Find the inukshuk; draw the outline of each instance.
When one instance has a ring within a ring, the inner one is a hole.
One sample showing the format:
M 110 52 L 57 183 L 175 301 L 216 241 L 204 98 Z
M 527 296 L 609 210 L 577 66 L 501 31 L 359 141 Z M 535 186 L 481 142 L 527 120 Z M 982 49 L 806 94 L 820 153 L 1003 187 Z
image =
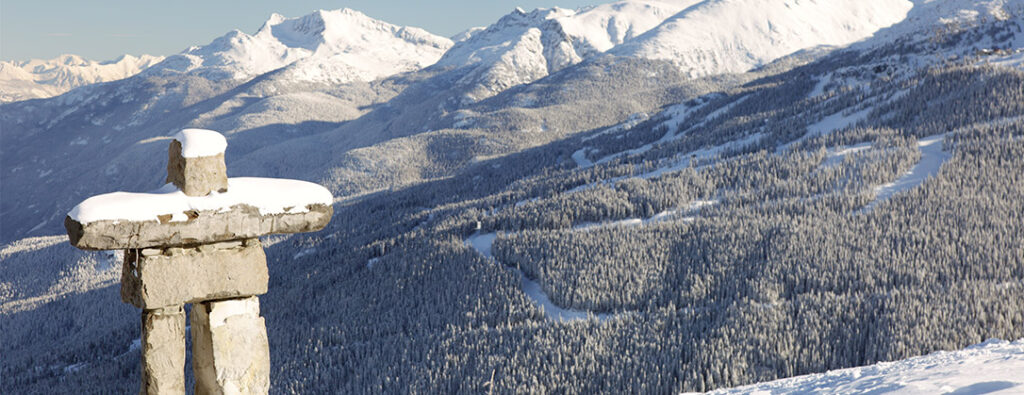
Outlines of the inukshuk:
M 176 135 L 170 145 L 166 186 L 151 193 L 117 192 L 91 197 L 74 208 L 64 222 L 72 245 L 85 250 L 125 249 L 121 289 L 122 300 L 142 309 L 141 359 L 142 393 L 153 394 L 185 393 L 185 304 L 191 303 L 191 330 L 196 393 L 267 393 L 269 388 L 269 349 L 264 319 L 260 317 L 258 296 L 267 292 L 268 268 L 259 236 L 277 233 L 311 232 L 325 227 L 333 214 L 331 193 L 319 185 L 303 181 L 262 178 L 227 178 L 224 156 L 227 141 L 217 131 L 186 129 Z

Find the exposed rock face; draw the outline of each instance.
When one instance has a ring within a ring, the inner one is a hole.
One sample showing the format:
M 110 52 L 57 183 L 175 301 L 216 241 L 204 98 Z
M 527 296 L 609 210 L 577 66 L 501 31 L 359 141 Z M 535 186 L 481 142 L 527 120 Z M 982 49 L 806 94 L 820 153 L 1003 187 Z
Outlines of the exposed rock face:
M 179 305 L 163 309 L 143 310 L 142 315 L 142 328 L 141 339 L 142 357 L 141 361 L 142 377 L 141 394 L 185 394 L 184 368 L 185 362 L 185 313 L 183 307 Z
M 188 196 L 204 196 L 213 191 L 223 192 L 227 190 L 228 184 L 224 154 L 220 153 L 212 156 L 194 157 L 183 157 L 182 152 L 182 143 L 176 139 L 170 143 L 166 182 L 172 183 Z
M 269 374 L 270 368 L 269 349 L 264 320 L 259 314 L 259 302 L 257 297 L 250 298 L 198 303 L 194 304 L 191 314 L 193 346 L 193 373 L 196 379 L 195 394 L 266 394 L 269 390 Z
M 310 232 L 320 230 L 329 222 L 333 212 L 333 206 L 318 204 L 309 205 L 306 212 L 261 215 L 258 208 L 240 203 L 227 211 L 197 211 L 188 213 L 190 219 L 184 222 L 134 221 L 120 221 L 104 220 L 82 224 L 69 217 L 64 220 L 71 244 L 77 248 L 89 250 L 131 249 L 157 247 L 186 246 L 252 238 L 269 234 Z
M 204 301 L 266 294 L 269 278 L 265 254 L 257 238 L 199 246 L 195 248 L 134 249 L 126 251 L 123 271 L 121 292 L 122 300 L 144 310 Z

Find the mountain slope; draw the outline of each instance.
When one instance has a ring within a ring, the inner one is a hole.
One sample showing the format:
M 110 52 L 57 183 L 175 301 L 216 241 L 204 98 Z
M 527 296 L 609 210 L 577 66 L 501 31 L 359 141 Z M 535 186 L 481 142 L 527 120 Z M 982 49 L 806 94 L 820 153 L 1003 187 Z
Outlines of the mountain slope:
M 610 52 L 617 55 L 669 60 L 692 76 L 697 76 L 746 71 L 798 50 L 821 45 L 842 46 L 869 36 L 879 29 L 903 20 L 913 3 L 908 0 L 861 1 L 857 0 L 796 0 L 774 1 L 752 0 L 707 0 L 685 9 L 639 37 L 615 48 Z
M 1016 0 L 911 0 L 914 4 L 902 22 L 880 30 L 870 38 L 852 45 L 853 49 L 867 49 L 896 42 L 918 42 L 930 39 L 940 32 L 951 32 L 987 24 L 996 21 L 1004 21 L 1024 12 L 1024 1 Z M 1009 43 L 1011 48 L 1020 47 Z M 976 43 L 981 46 L 987 43 Z
M 27 61 L 0 61 L 0 102 L 7 102 L 55 96 L 84 85 L 117 80 L 129 77 L 163 60 L 163 57 L 144 55 L 138 57 L 126 55 L 114 60 L 102 62 L 87 60 L 75 55 L 64 55 L 48 60 L 35 59 Z
M 278 14 L 272 15 L 255 34 L 251 35 L 236 30 L 216 39 L 208 45 L 190 48 L 180 54 L 174 55 L 149 70 L 150 74 L 178 72 L 200 75 L 210 79 L 232 79 L 245 80 L 287 66 L 284 77 L 295 81 L 341 83 L 372 80 L 403 72 L 416 70 L 434 63 L 452 44 L 451 40 L 431 34 L 419 28 L 397 26 L 374 19 L 351 9 L 328 11 L 322 10 L 297 18 L 286 18 Z
M 96 192 L 151 189 L 162 183 L 167 136 L 184 123 L 227 126 L 229 175 L 282 176 L 315 180 L 339 191 L 343 182 L 358 184 L 335 204 L 335 217 L 323 232 L 264 238 L 273 285 L 260 299 L 274 356 L 271 381 L 277 391 L 296 393 L 423 392 L 674 393 L 711 390 L 953 350 L 991 338 L 1024 338 L 1024 143 L 1024 71 L 988 61 L 1020 52 L 1024 14 L 941 30 L 924 40 L 894 41 L 864 50 L 802 51 L 746 73 L 691 79 L 668 61 L 600 55 L 465 106 L 457 106 L 459 69 L 425 70 L 376 81 L 331 86 L 285 83 L 273 71 L 239 85 L 218 85 L 194 75 L 134 80 L 138 85 L 108 84 L 100 98 L 71 94 L 29 106 L 0 107 L 3 118 L 25 116 L 23 139 L 2 136 L 4 231 L 20 236 L 46 216 L 63 216 L 73 204 Z M 119 302 L 117 256 L 75 250 L 62 239 L 59 219 L 36 229 L 52 236 L 23 238 L 0 246 L 0 393 L 70 392 L 82 388 L 121 393 L 138 389 L 138 310 Z M 89 114 L 109 114 L 114 125 L 132 114 L 74 106 L 148 95 L 148 89 L 172 93 L 187 106 L 153 105 L 157 113 L 124 130 L 87 124 Z M 1007 389 L 1005 382 L 975 387 L 959 381 L 949 391 Z M 319 118 L 345 108 L 350 103 L 355 120 Z M 70 111 L 50 129 L 33 125 Z
M 5 222 L 0 238 L 58 227 L 63 218 L 50 213 L 50 207 L 63 207 L 79 192 L 98 192 L 109 182 L 123 180 L 126 188 L 152 189 L 154 179 L 140 175 L 160 168 L 127 164 L 161 150 L 154 142 L 182 128 L 201 125 L 235 135 L 229 155 L 240 155 L 285 140 L 331 129 L 370 110 L 371 106 L 405 88 L 401 80 L 384 83 L 365 80 L 416 69 L 434 61 L 451 42 L 414 28 L 399 27 L 377 21 L 351 10 L 321 11 L 299 18 L 272 17 L 256 35 L 232 32 L 209 44 L 175 55 L 133 77 L 106 84 L 88 86 L 51 99 L 29 103 L 11 103 L 0 107 L 0 127 L 4 130 L 0 156 L 5 186 L 0 204 L 0 216 Z M 9 193 L 15 191 L 72 189 L 49 202 L 37 202 L 28 194 Z M 80 179 L 81 183 L 61 183 L 65 176 Z M 32 216 L 39 220 L 21 220 Z M 36 174 L 26 169 L 40 169 Z

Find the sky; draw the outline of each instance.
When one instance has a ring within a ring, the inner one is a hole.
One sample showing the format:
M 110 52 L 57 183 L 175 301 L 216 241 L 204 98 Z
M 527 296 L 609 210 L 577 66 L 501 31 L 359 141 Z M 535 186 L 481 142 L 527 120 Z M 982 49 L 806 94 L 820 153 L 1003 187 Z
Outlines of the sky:
M 72 0 L 0 0 L 0 60 L 48 59 L 63 54 L 74 54 L 96 60 L 111 60 L 123 54 L 171 55 L 193 45 L 203 45 L 234 29 L 253 34 L 273 12 L 297 18 L 318 9 L 350 8 L 393 24 L 419 27 L 441 36 L 451 36 L 474 26 L 487 26 L 518 6 L 527 9 L 557 6 L 572 9 L 608 0 L 357 0 L 341 1 L 309 0 L 276 1 L 262 0 L 178 0 L 164 1 L 142 0 L 112 0 L 94 1 Z

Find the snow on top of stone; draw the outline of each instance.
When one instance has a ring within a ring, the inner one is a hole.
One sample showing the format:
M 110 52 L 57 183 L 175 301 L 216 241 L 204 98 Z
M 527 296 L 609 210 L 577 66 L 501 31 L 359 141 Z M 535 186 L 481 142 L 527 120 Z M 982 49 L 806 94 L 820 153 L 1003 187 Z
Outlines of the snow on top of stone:
M 216 131 L 203 129 L 184 129 L 175 135 L 173 138 L 181 143 L 182 149 L 182 156 L 186 158 L 191 158 L 213 156 L 224 153 L 226 149 L 227 145 L 225 137 Z
M 228 191 L 223 193 L 213 192 L 208 196 L 194 197 L 187 196 L 172 184 L 167 184 L 158 190 L 146 193 L 116 192 L 94 196 L 80 203 L 69 212 L 68 216 L 82 224 L 103 220 L 122 221 L 159 221 L 159 216 L 172 214 L 171 222 L 187 221 L 188 217 L 185 212 L 195 210 L 208 211 L 212 210 L 227 211 L 240 203 L 258 208 L 261 215 L 307 212 L 307 205 L 316 204 L 329 205 L 333 203 L 333 196 L 326 188 L 314 183 L 297 180 L 247 177 L 228 178 Z

